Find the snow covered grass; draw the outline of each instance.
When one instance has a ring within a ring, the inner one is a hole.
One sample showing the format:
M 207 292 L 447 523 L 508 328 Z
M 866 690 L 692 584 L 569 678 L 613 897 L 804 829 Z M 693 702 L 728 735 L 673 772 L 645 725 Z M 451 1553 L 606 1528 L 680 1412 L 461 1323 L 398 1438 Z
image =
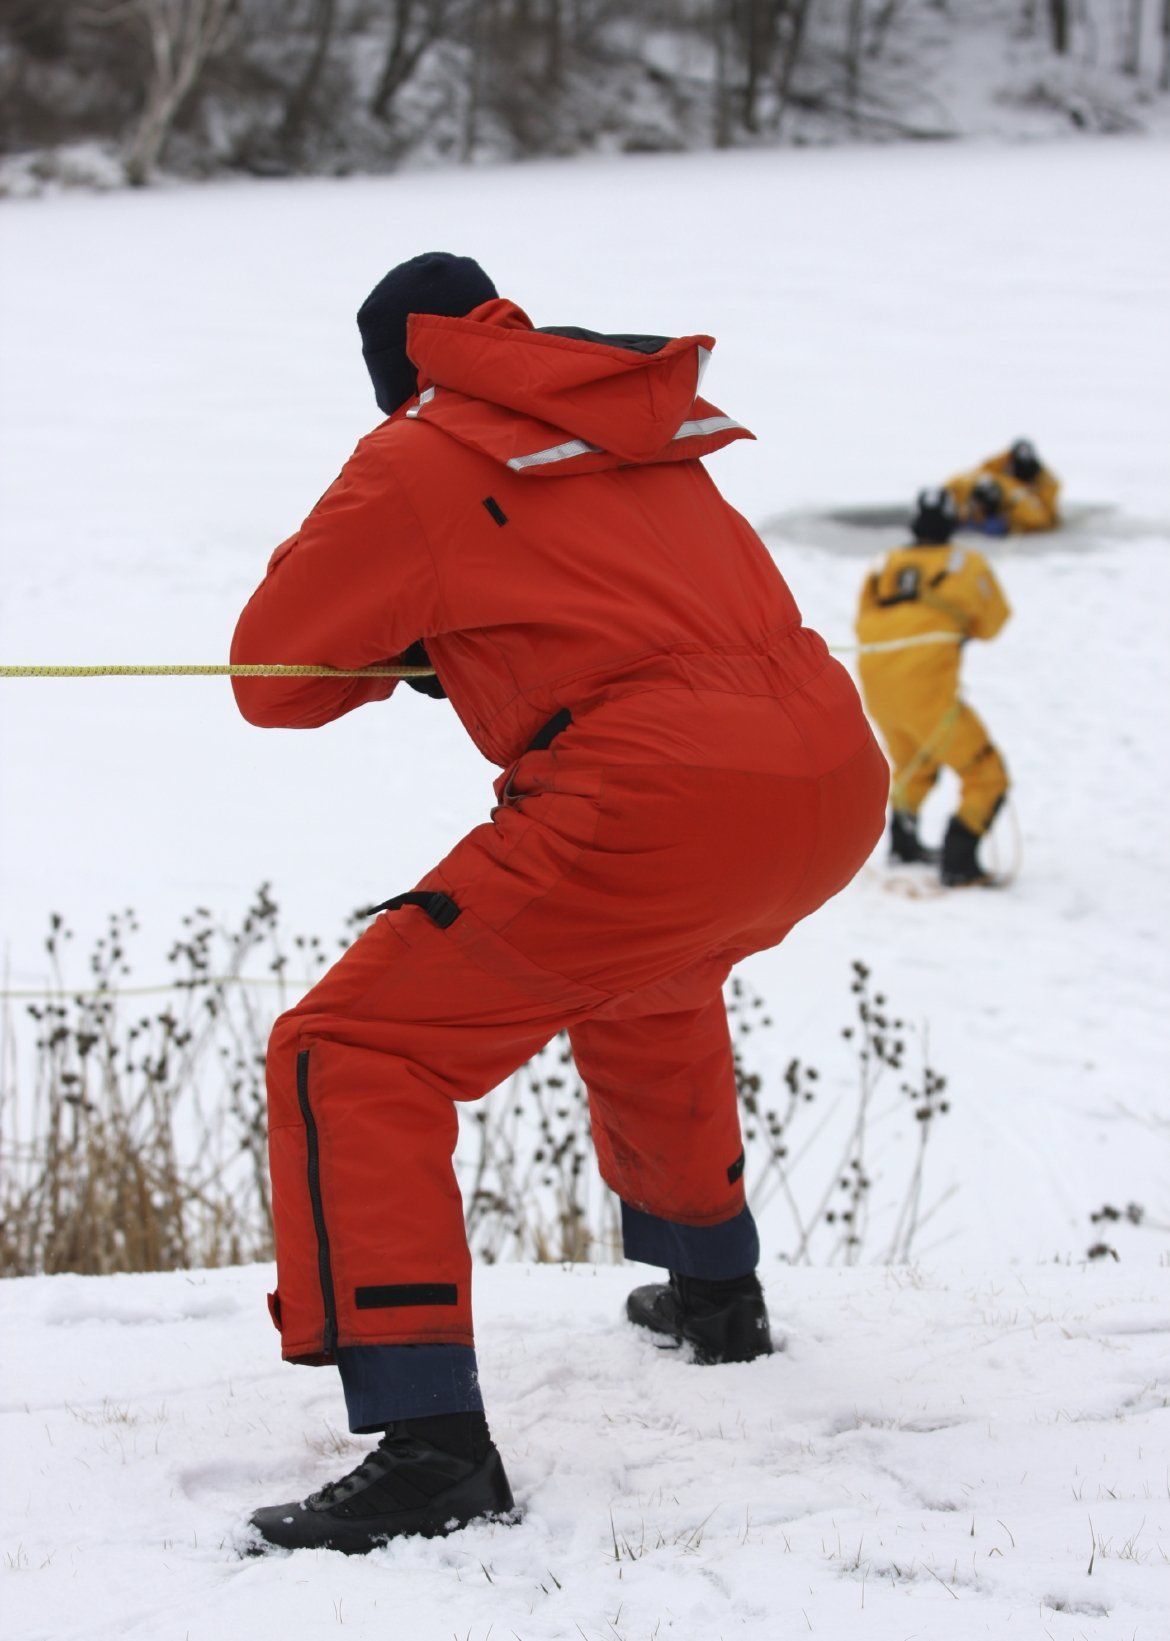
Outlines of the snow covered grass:
M 630 1273 L 621 1270 L 508 1266 L 480 1273 L 481 1362 L 490 1416 L 525 1517 L 519 1527 L 475 1526 L 446 1541 L 406 1541 L 359 1560 L 325 1552 L 239 1560 L 235 1540 L 249 1507 L 293 1497 L 358 1462 L 365 1445 L 347 1434 L 333 1374 L 283 1369 L 274 1361 L 261 1293 L 272 1275 L 263 1267 L 186 1275 L 22 1280 L 6 1285 L 0 1337 L 9 1390 L 0 1425 L 11 1481 L 0 1502 L 5 1630 L 23 1641 L 307 1641 L 334 1635 L 416 1641 L 616 1641 L 764 1641 L 805 1634 L 845 1641 L 1002 1637 L 1089 1641 L 1161 1641 L 1170 1564 L 1166 1357 L 1170 1298 L 1154 1273 L 1055 1267 L 1011 1274 L 925 1268 L 790 1272 L 770 1281 L 769 1299 L 784 1353 L 747 1366 L 703 1370 L 657 1348 L 618 1320 Z

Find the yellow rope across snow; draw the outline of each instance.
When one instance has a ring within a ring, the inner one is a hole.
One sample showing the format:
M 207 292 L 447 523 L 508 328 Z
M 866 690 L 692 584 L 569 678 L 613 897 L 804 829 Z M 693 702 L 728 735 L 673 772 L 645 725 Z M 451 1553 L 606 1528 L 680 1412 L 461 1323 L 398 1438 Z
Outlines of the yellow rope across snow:
M 132 664 L 40 665 L 0 664 L 0 678 L 64 678 L 83 679 L 105 677 L 245 677 L 256 678 L 305 677 L 347 679 L 362 678 L 396 678 L 403 679 L 434 676 L 434 668 L 418 666 L 373 666 L 355 670 L 337 669 L 325 666 L 290 664 Z M 882 653 L 928 645 L 961 643 L 962 634 L 944 631 L 860 645 L 831 645 L 830 652 L 837 655 Z
M 197 981 L 178 980 L 138 986 L 74 987 L 63 985 L 35 988 L 0 988 L 0 1001 L 22 1001 L 45 1000 L 59 1003 L 153 996 L 179 991 L 202 993 L 231 986 L 309 988 L 314 982 L 303 977 L 280 978 L 273 976 L 229 976 L 203 978 Z
M 87 665 L 16 665 L 0 664 L 0 678 L 183 677 L 244 677 L 397 678 L 426 677 L 435 675 L 433 668 L 417 666 L 380 667 L 374 666 L 358 670 L 346 670 L 314 665 L 280 664 L 109 664 Z

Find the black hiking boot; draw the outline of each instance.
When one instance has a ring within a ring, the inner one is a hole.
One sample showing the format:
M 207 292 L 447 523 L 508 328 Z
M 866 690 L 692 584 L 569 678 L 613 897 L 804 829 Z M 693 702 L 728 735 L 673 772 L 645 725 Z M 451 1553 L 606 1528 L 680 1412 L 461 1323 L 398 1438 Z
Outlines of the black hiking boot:
M 968 828 L 956 815 L 949 822 L 943 844 L 940 873 L 943 887 L 992 886 L 998 881 L 979 864 L 977 853 L 981 835 Z
M 667 1284 L 651 1284 L 637 1288 L 628 1296 L 626 1310 L 630 1321 L 680 1345 L 687 1343 L 693 1347 L 695 1361 L 706 1365 L 748 1361 L 774 1352 L 763 1293 L 756 1272 L 725 1282 L 705 1281 L 670 1273 Z
M 941 851 L 924 845 L 919 838 L 917 813 L 894 810 L 891 815 L 889 856 L 891 861 L 903 864 L 924 864 L 935 865 L 939 863 Z
M 453 1453 L 416 1434 L 409 1420 L 389 1427 L 376 1448 L 352 1472 L 299 1502 L 262 1508 L 253 1513 L 249 1524 L 260 1539 L 248 1547 L 258 1552 L 270 1547 L 329 1549 L 352 1554 L 366 1553 L 394 1538 L 410 1535 L 443 1536 L 477 1519 L 507 1516 L 515 1507 L 500 1456 L 480 1415 L 482 1438 Z

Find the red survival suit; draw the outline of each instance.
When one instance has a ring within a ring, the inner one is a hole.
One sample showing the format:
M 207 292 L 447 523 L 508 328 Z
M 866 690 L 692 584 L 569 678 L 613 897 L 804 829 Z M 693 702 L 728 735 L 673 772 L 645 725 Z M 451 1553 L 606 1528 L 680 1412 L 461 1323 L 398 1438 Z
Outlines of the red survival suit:
M 287 1359 L 327 1362 L 340 1344 L 471 1344 L 470 1265 L 453 1162 L 457 1101 L 483 1096 L 564 1027 L 589 1094 L 600 1172 L 623 1201 L 628 1254 L 669 1266 L 680 1229 L 743 1222 L 742 1151 L 722 984 L 736 959 L 773 944 L 854 876 L 883 830 L 889 776 L 850 679 L 801 617 L 767 550 L 695 459 L 749 433 L 695 395 L 711 338 L 599 337 L 585 331 L 539 332 L 513 303 L 493 299 L 464 318 L 411 316 L 407 350 L 419 369 L 421 396 L 367 436 L 296 535 L 278 549 L 236 628 L 232 661 L 361 667 L 398 657 L 421 638 L 453 706 L 481 751 L 503 769 L 490 819 L 466 836 L 412 893 L 378 918 L 272 1034 L 268 1064 L 271 1162 L 278 1270 L 273 1309 Z M 393 692 L 391 680 L 236 679 L 241 713 L 259 726 L 313 727 Z

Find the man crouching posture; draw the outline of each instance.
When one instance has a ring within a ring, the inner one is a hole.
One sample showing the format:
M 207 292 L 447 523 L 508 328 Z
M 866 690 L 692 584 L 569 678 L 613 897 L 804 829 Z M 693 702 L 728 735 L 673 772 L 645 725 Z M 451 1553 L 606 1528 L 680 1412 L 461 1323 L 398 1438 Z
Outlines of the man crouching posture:
M 667 1269 L 670 1281 L 633 1292 L 628 1317 L 712 1363 L 749 1360 L 772 1351 L 748 1206 L 723 984 L 734 962 L 772 944 L 851 880 L 882 833 L 889 776 L 849 677 L 807 628 L 761 540 L 720 495 L 699 459 L 750 433 L 695 394 L 712 338 L 598 334 L 569 325 L 537 329 L 471 259 L 431 252 L 385 276 L 357 316 L 383 422 L 365 439 L 295 536 L 279 547 L 235 631 L 232 661 L 358 668 L 396 660 L 428 665 L 480 750 L 501 768 L 494 810 L 412 891 L 399 894 L 316 987 L 274 1026 L 267 1062 L 278 1287 L 270 1302 L 286 1360 L 339 1367 L 352 1431 L 385 1434 L 361 1466 L 302 1502 L 257 1510 L 251 1522 L 269 1544 L 363 1552 L 400 1534 L 436 1534 L 512 1507 L 512 1495 L 483 1413 L 473 1346 L 470 1261 L 454 1170 L 458 1102 L 483 1097 L 564 1028 L 586 1087 L 601 1174 L 621 1200 L 626 1256 Z M 236 679 L 239 710 L 260 726 L 310 728 L 393 693 L 392 679 Z

